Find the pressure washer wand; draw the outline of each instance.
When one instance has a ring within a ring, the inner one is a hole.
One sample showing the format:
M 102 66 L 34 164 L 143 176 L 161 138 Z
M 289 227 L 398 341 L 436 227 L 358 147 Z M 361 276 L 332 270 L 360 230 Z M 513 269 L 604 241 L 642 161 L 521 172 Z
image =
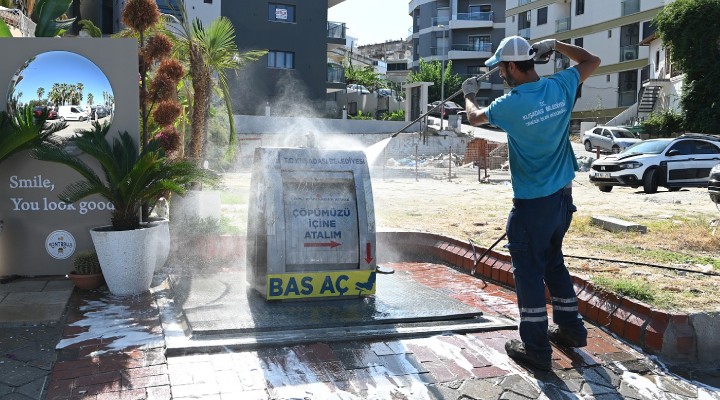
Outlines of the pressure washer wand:
M 445 99 L 440 102 L 437 106 L 433 107 L 423 114 L 399 130 L 390 137 L 393 138 L 400 134 L 403 131 L 417 122 L 424 118 L 430 113 L 436 109 L 442 106 L 445 102 L 450 100 L 454 98 L 463 92 L 462 89 L 460 89 Z M 488 72 L 482 75 L 478 75 L 475 79 L 479 81 L 489 76 L 498 70 L 500 66 L 496 66 Z

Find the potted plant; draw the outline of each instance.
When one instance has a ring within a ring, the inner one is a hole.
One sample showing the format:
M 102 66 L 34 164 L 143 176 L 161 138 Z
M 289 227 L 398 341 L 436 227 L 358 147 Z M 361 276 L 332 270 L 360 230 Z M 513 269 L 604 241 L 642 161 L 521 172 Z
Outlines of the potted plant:
M 215 183 L 219 177 L 211 171 L 199 168 L 191 162 L 180 159 L 169 159 L 157 140 L 151 140 L 140 151 L 138 145 L 128 132 L 124 132 L 108 141 L 107 136 L 109 125 L 95 122 L 91 130 L 83 131 L 73 140 L 75 147 L 100 164 L 102 177 L 86 162 L 70 153 L 65 147 L 52 143 L 45 143 L 33 150 L 33 156 L 40 160 L 62 163 L 78 172 L 83 179 L 67 186 L 58 196 L 64 202 L 73 203 L 91 195 L 100 195 L 112 204 L 111 225 L 95 228 L 90 231 L 105 279 L 111 293 L 118 295 L 132 295 L 141 293 L 149 289 L 158 260 L 158 250 L 165 239 L 159 233 L 163 227 L 157 223 L 141 223 L 140 214 L 143 203 L 154 203 L 162 194 L 168 192 L 183 195 L 191 182 Z
M 84 290 L 90 290 L 99 287 L 103 282 L 103 277 L 98 257 L 95 251 L 89 250 L 77 253 L 72 263 L 74 268 L 67 277 L 74 282 L 75 287 Z

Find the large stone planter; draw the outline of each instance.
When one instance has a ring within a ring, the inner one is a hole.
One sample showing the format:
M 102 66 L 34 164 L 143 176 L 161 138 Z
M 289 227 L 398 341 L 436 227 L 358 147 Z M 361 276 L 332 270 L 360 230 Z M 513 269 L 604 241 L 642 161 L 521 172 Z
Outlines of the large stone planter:
M 158 223 L 147 223 L 140 229 L 125 231 L 113 231 L 110 226 L 91 229 L 90 232 L 107 285 L 111 293 L 120 296 L 136 295 L 149 290 L 158 260 L 159 243 L 163 227 Z
M 204 219 L 211 218 L 219 220 L 221 215 L 221 200 L 219 191 L 209 190 L 190 190 L 183 197 L 175 194 L 171 198 L 169 206 L 170 222 L 173 226 L 187 222 L 196 221 L 200 219 Z

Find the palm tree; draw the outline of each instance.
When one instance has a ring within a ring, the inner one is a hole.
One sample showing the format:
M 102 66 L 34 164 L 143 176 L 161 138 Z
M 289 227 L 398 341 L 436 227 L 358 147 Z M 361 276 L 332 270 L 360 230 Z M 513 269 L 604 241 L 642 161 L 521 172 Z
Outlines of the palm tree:
M 267 50 L 255 50 L 240 54 L 237 47 L 234 28 L 230 20 L 225 17 L 221 17 L 215 20 L 205 29 L 197 17 L 190 24 L 183 1 L 179 1 L 178 5 L 183 17 L 183 21 L 174 20 L 179 27 L 172 26 L 168 28 L 171 37 L 175 38 L 176 44 L 175 53 L 188 62 L 193 93 L 192 101 L 191 136 L 189 144 L 190 156 L 199 165 L 203 159 L 203 145 L 207 135 L 207 130 L 214 76 L 222 92 L 230 125 L 229 140 L 229 153 L 234 152 L 235 134 L 231 98 L 229 90 L 227 71 L 237 71 L 248 62 L 255 61 L 267 53 Z
M 51 124 L 45 124 L 45 115 L 38 120 L 35 116 L 32 107 L 27 106 L 16 111 L 11 117 L 5 112 L 0 112 L 0 163 L 19 151 L 25 150 L 33 148 L 39 144 L 50 139 L 51 135 L 67 127 L 67 124 L 63 122 Z
M 40 101 L 42 101 L 43 96 L 45 92 L 45 89 L 43 87 L 39 87 L 37 90 L 37 94 L 39 102 Z
M 83 83 L 80 82 L 75 85 L 77 89 L 77 94 L 78 100 L 77 104 L 79 104 L 82 102 L 83 98 L 83 93 L 84 87 Z

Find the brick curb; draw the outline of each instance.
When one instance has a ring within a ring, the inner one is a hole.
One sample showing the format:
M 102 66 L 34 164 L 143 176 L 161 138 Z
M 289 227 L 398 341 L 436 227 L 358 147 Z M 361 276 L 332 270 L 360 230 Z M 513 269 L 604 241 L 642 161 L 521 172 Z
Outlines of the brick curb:
M 578 298 L 580 312 L 584 319 L 608 330 L 629 343 L 639 346 L 642 350 L 673 362 L 702 362 L 713 361 L 713 354 L 718 354 L 718 345 L 716 339 L 699 340 L 698 333 L 701 325 L 717 326 L 717 312 L 714 316 L 706 313 L 692 315 L 655 310 L 651 306 L 633 299 L 610 293 L 577 276 L 571 275 Z M 377 232 L 378 254 L 398 254 L 410 257 L 416 261 L 419 256 L 430 257 L 451 264 L 469 273 L 474 265 L 473 250 L 468 242 L 436 234 L 417 232 Z M 477 267 L 476 276 L 490 280 L 513 289 L 515 288 L 510 255 L 491 250 Z M 475 247 L 478 258 L 486 249 Z M 707 329 L 703 329 L 709 335 L 713 334 Z

